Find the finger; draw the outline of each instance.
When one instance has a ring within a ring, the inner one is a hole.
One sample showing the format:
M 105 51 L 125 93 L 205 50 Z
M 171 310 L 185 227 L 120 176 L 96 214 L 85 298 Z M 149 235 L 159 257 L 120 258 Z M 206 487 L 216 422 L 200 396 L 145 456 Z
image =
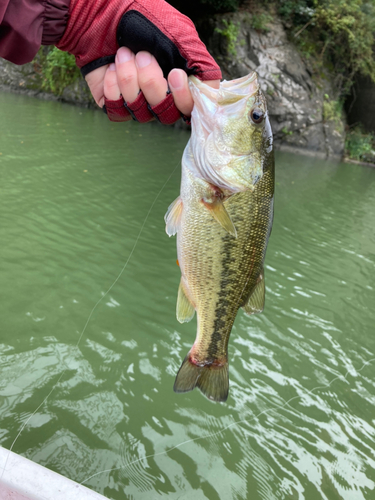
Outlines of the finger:
M 104 95 L 106 99 L 115 101 L 119 99 L 121 94 L 117 80 L 116 69 L 115 63 L 111 63 L 108 68 L 105 74 L 104 79 Z
M 190 116 L 193 108 L 194 103 L 189 89 L 188 82 L 188 77 L 184 70 L 178 69 L 173 69 L 168 76 L 168 81 L 174 100 L 176 106 L 181 113 L 186 116 Z
M 94 99 L 98 106 L 103 107 L 104 103 L 104 79 L 106 71 L 107 71 L 108 65 L 105 65 L 94 70 L 86 75 L 85 79 L 89 87 L 91 93 Z
M 188 76 L 183 70 L 179 69 L 173 69 L 168 76 L 168 82 L 173 95 L 176 106 L 182 114 L 186 116 L 190 116 L 193 108 L 194 103 L 191 94 L 188 83 Z M 204 83 L 214 88 L 218 89 L 220 85 L 220 80 L 208 80 L 204 82 Z
M 137 53 L 135 60 L 138 72 L 138 83 L 140 88 L 143 92 L 147 101 L 151 106 L 155 106 L 165 98 L 168 90 L 168 84 L 159 65 L 154 57 L 150 53 L 143 51 Z
M 128 47 L 122 47 L 117 51 L 116 58 L 116 70 L 118 86 L 123 97 L 126 102 L 131 103 L 136 100 L 140 89 L 138 82 L 137 67 L 136 67 L 134 54 Z

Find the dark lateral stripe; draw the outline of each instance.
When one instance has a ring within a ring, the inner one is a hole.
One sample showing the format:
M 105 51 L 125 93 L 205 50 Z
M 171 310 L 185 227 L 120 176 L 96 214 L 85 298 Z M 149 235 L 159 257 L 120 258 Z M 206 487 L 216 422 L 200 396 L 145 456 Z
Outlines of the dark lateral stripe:
M 231 235 L 227 234 L 223 237 L 224 247 L 222 250 L 222 255 L 226 257 L 222 260 L 222 267 L 220 285 L 220 291 L 218 295 L 218 300 L 215 312 L 215 318 L 213 328 L 213 333 L 210 340 L 209 347 L 209 355 L 213 357 L 220 351 L 220 344 L 224 341 L 225 343 L 225 336 L 228 330 L 230 331 L 234 321 L 227 317 L 230 307 L 230 299 L 228 296 L 228 286 L 230 274 L 232 274 L 230 267 L 232 260 L 232 254 L 235 243 Z

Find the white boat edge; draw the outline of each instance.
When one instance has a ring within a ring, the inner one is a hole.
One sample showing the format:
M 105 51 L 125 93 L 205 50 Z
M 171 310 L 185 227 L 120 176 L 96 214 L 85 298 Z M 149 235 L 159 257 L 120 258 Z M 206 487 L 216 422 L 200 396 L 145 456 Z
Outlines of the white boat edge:
M 68 500 L 108 500 L 107 498 L 61 475 L 31 461 L 0 446 L 0 500 Z

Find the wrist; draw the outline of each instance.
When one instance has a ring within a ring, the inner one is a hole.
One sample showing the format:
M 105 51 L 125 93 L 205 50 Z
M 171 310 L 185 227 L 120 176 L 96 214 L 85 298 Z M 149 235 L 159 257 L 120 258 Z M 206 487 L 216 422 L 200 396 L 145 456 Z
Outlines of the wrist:
M 117 50 L 116 33 L 117 26 L 123 14 L 133 2 L 132 0 L 71 0 L 69 11 L 69 20 L 64 35 L 56 46 L 61 50 L 69 52 L 75 55 L 76 59 L 76 64 L 80 68 L 100 57 L 109 59 L 102 64 L 108 64 L 114 61 L 114 56 Z

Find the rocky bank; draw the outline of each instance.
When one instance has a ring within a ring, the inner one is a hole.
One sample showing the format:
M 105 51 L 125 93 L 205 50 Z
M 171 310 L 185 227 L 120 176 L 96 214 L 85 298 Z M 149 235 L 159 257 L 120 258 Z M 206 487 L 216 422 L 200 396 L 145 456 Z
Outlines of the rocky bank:
M 35 59 L 30 63 L 20 66 L 11 63 L 0 58 L 0 90 L 9 91 L 16 93 L 20 93 L 48 100 L 58 100 L 69 103 L 76 104 L 86 107 L 96 108 L 96 105 L 83 78 L 79 78 L 72 84 L 65 88 L 61 96 L 57 96 L 50 92 L 43 91 L 43 80 L 41 62 L 41 58 L 38 54 Z
M 328 77 L 317 82 L 313 80 L 311 71 L 301 58 L 295 46 L 288 41 L 287 35 L 281 22 L 277 20 L 268 25 L 266 30 L 258 31 L 251 28 L 251 17 L 246 11 L 216 17 L 205 22 L 200 28 L 205 38 L 209 49 L 221 66 L 225 78 L 230 79 L 240 77 L 252 70 L 257 71 L 263 91 L 267 98 L 269 112 L 276 145 L 279 149 L 300 149 L 306 153 L 318 154 L 322 156 L 343 156 L 345 136 L 344 132 L 345 124 L 340 118 L 324 119 L 324 104 L 335 100 L 336 96 Z M 231 41 L 227 37 L 228 26 L 232 27 Z
M 198 31 L 208 48 L 220 65 L 225 79 L 239 78 L 253 70 L 258 72 L 262 88 L 267 98 L 270 117 L 275 139 L 275 144 L 278 149 L 293 150 L 324 157 L 342 157 L 344 149 L 344 131 L 345 123 L 338 117 L 327 119 L 324 112 L 324 104 L 335 100 L 335 90 L 331 87 L 329 75 L 315 82 L 309 67 L 301 58 L 296 48 L 289 40 L 281 22 L 276 19 L 260 32 L 252 28 L 251 15 L 247 11 L 214 16 L 197 23 Z M 36 58 L 32 63 L 19 67 L 0 59 L 0 89 L 14 91 L 51 99 L 58 99 L 88 107 L 95 107 L 84 80 L 80 79 L 65 89 L 60 97 L 41 92 L 42 79 L 40 66 Z

